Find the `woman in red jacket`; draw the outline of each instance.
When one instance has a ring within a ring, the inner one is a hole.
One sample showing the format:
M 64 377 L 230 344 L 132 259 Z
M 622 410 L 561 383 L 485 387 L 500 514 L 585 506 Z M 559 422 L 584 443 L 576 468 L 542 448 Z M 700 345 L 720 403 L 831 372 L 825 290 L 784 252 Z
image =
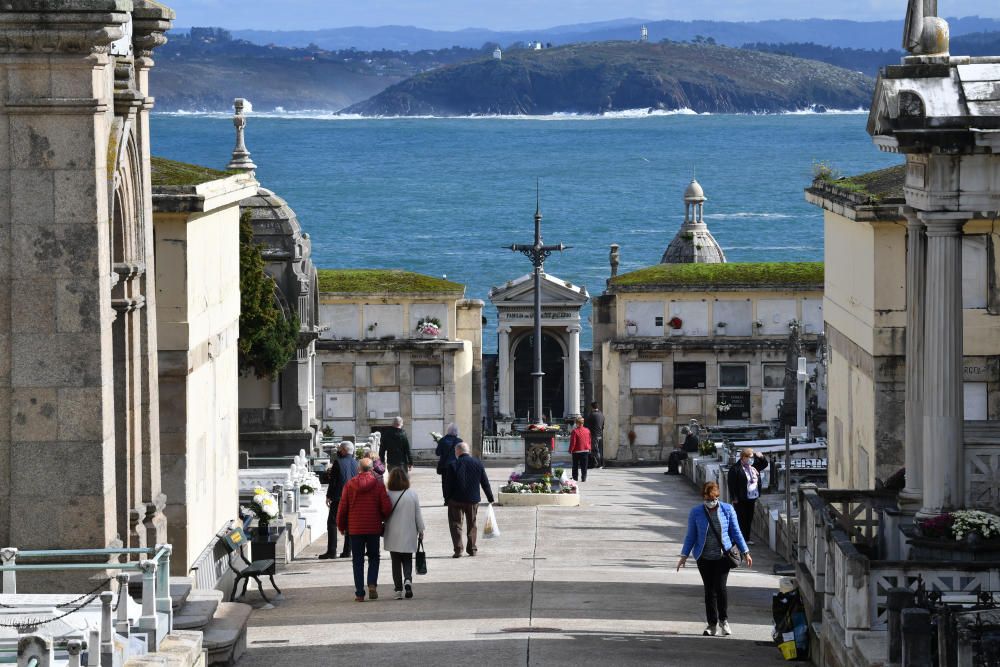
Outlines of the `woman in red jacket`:
M 372 471 L 373 463 L 369 457 L 359 461 L 360 472 L 344 486 L 337 517 L 337 524 L 341 534 L 348 534 L 350 539 L 354 574 L 356 601 L 363 602 L 365 598 L 364 581 L 364 560 L 366 550 L 369 563 L 367 581 L 368 595 L 371 600 L 378 599 L 377 586 L 380 556 L 379 542 L 382 530 L 382 522 L 392 513 L 392 506 L 384 485 Z
M 572 456 L 573 467 L 572 470 L 572 476 L 574 481 L 578 480 L 578 470 L 582 471 L 582 481 L 585 482 L 587 478 L 588 460 L 591 449 L 591 431 L 584 426 L 584 417 L 576 417 L 576 427 L 571 433 L 569 450 Z

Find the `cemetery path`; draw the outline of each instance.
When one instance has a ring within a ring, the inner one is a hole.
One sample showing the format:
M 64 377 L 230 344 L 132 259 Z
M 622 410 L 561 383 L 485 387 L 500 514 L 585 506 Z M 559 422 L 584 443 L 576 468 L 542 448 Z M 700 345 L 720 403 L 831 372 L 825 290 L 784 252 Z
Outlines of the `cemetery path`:
M 575 665 L 579 664 L 700 666 L 730 657 L 744 667 L 784 663 L 770 639 L 770 599 L 779 582 L 771 573 L 774 555 L 756 546 L 753 571 L 735 570 L 729 582 L 731 637 L 701 637 L 704 626 L 703 590 L 696 566 L 675 572 L 689 508 L 700 499 L 685 477 L 664 477 L 662 468 L 592 470 L 578 508 L 496 508 L 502 537 L 491 540 L 480 539 L 478 556 L 453 559 L 445 509 L 441 504 L 439 478 L 431 468 L 418 468 L 412 475 L 427 526 L 428 576 L 415 576 L 413 600 L 394 600 L 388 553 L 383 551 L 378 601 L 354 602 L 351 566 L 349 559 L 315 560 L 325 547 L 324 536 L 303 557 L 280 570 L 276 578 L 286 597 L 275 610 L 256 609 L 251 617 L 247 650 L 238 667 L 366 663 L 382 665 Z M 507 466 L 489 468 L 495 492 L 509 472 Z M 259 597 L 249 592 L 247 600 L 260 606 Z

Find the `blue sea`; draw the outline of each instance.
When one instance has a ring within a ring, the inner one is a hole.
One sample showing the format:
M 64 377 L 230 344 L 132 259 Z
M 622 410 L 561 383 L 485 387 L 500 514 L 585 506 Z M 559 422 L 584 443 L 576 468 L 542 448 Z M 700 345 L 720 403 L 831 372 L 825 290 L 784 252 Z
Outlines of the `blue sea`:
M 496 314 L 487 301 L 488 289 L 531 271 L 527 260 L 503 247 L 532 241 L 536 182 L 539 178 L 544 242 L 573 248 L 546 261 L 546 272 L 586 287 L 592 295 L 600 294 L 609 275 L 608 252 L 611 243 L 621 244 L 621 273 L 656 263 L 684 219 L 683 192 L 695 172 L 707 195 L 706 221 L 730 261 L 774 261 L 821 260 L 823 256 L 822 212 L 804 201 L 803 190 L 811 181 L 815 163 L 824 162 L 847 176 L 899 163 L 899 157 L 878 152 L 865 132 L 865 113 L 751 115 L 623 114 L 612 117 L 584 117 L 359 119 L 320 114 L 250 115 L 245 136 L 261 183 L 287 200 L 312 238 L 314 262 L 321 268 L 400 268 L 447 278 L 467 285 L 466 297 L 487 300 L 485 350 L 496 351 Z M 232 118 L 223 114 L 155 114 L 152 121 L 152 148 L 155 155 L 224 169 L 234 145 Z M 582 346 L 590 347 L 590 330 L 585 325 Z

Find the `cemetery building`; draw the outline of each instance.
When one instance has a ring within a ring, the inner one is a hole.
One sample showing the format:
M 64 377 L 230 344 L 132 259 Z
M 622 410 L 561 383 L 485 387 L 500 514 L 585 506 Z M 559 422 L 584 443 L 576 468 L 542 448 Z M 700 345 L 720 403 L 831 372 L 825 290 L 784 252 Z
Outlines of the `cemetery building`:
M 792 326 L 798 327 L 804 352 L 812 365 L 815 361 L 823 328 L 823 265 L 819 263 L 727 263 L 723 252 L 704 223 L 703 208 L 706 198 L 698 182 L 692 182 L 685 193 L 686 215 L 682 227 L 665 252 L 662 263 L 617 276 L 618 246 L 612 246 L 612 276 L 604 293 L 595 298 L 592 319 L 594 340 L 593 383 L 596 399 L 605 413 L 605 456 L 609 459 L 627 460 L 665 458 L 680 437 L 680 428 L 694 419 L 705 425 L 737 425 L 766 423 L 778 417 L 778 407 L 783 398 L 786 350 Z
M 23 548 L 92 548 L 151 545 L 167 541 L 166 502 L 161 481 L 157 304 L 149 147 L 149 113 L 154 103 L 147 85 L 153 50 L 162 43 L 174 13 L 155 2 L 82 1 L 71 3 L 7 2 L 0 11 L 0 123 L 4 128 L 0 148 L 0 242 L 5 260 L 0 263 L 0 340 L 4 341 L 0 364 L 0 420 L 0 543 Z
M 947 22 L 925 12 L 929 4 L 912 0 L 903 33 L 909 54 L 900 65 L 885 68 L 877 81 L 867 129 L 878 149 L 904 156 L 904 168 L 853 178 L 820 178 L 807 192 L 807 197 L 825 209 L 827 257 L 838 267 L 827 272 L 825 313 L 831 348 L 829 383 L 831 434 L 831 480 L 842 489 L 800 488 L 796 577 L 812 633 L 811 658 L 819 664 L 858 665 L 905 663 L 916 654 L 947 664 L 970 664 L 995 657 L 990 639 L 997 627 L 995 606 L 1000 557 L 994 540 L 957 539 L 949 528 L 938 537 L 923 520 L 967 509 L 1000 510 L 1000 421 L 997 409 L 995 368 L 1000 330 L 996 299 L 996 213 L 1000 208 L 1000 106 L 1000 59 L 949 56 Z M 901 463 L 906 472 L 901 484 L 872 489 L 873 478 Z
M 152 157 L 153 215 L 156 266 L 161 470 L 166 500 L 167 536 L 174 549 L 171 563 L 176 575 L 184 575 L 200 553 L 233 516 L 238 503 L 237 490 L 238 446 L 238 348 L 240 308 L 239 224 L 241 200 L 257 192 L 258 184 L 251 174 L 234 174 Z
M 908 222 L 904 192 L 906 166 L 899 166 L 847 178 L 817 178 L 805 194 L 808 201 L 824 209 L 826 280 L 824 312 L 828 352 L 828 410 L 830 461 L 829 481 L 831 488 L 871 489 L 904 467 L 904 446 L 907 308 L 907 253 Z M 961 288 L 963 331 L 962 392 L 963 413 L 965 421 L 1000 420 L 1000 319 L 1000 292 L 997 287 L 1000 267 L 997 251 L 1000 235 L 991 218 L 971 219 L 961 227 Z
M 319 339 L 316 343 L 318 371 L 315 382 L 316 400 L 321 407 L 322 428 L 332 430 L 335 438 L 351 435 L 361 436 L 390 427 L 397 416 L 403 417 L 415 460 L 435 460 L 433 433 L 443 434 L 449 423 L 457 424 L 461 436 L 478 452 L 481 446 L 482 324 L 483 301 L 464 298 L 465 287 L 447 280 L 398 270 L 324 269 L 319 271 Z
M 541 276 L 542 360 L 543 381 L 542 410 L 548 424 L 569 423 L 583 412 L 582 362 L 586 361 L 586 354 L 581 354 L 580 341 L 582 322 L 580 311 L 590 299 L 587 289 L 543 272 Z M 486 386 L 496 388 L 493 404 L 493 422 L 499 432 L 510 432 L 514 422 L 527 425 L 532 414 L 533 397 L 534 295 L 533 275 L 529 273 L 490 290 L 489 298 L 498 311 L 498 353 Z
M 300 327 L 296 355 L 274 379 L 244 375 L 240 377 L 240 407 L 239 416 L 240 448 L 252 456 L 294 456 L 301 450 L 312 452 L 319 428 L 313 391 L 316 375 L 316 352 L 318 295 L 316 270 L 312 262 L 310 236 L 303 231 L 295 213 L 284 199 L 262 186 L 256 193 L 240 202 L 242 211 L 249 213 L 256 243 L 261 245 L 266 271 L 276 283 L 275 296 L 286 318 L 297 318 Z

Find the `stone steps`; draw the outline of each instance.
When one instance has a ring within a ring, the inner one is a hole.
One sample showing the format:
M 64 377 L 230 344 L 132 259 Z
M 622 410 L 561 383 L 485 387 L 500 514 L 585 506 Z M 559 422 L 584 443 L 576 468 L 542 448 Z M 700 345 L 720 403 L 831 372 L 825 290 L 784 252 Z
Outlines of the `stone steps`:
M 173 628 L 183 630 L 195 630 L 203 628 L 211 621 L 224 597 L 222 592 L 214 589 L 200 590 L 195 589 L 191 592 L 183 606 L 176 610 L 173 619 Z
M 193 581 L 190 577 L 172 576 L 169 578 L 170 584 L 170 596 L 172 600 L 172 606 L 175 612 L 184 604 L 193 588 Z M 137 600 L 141 600 L 142 590 L 142 573 L 132 573 L 129 578 L 128 591 L 129 596 Z
M 246 634 L 247 624 L 253 608 L 248 604 L 229 602 L 221 602 L 212 620 L 202 628 L 203 636 L 203 646 L 206 653 L 206 665 L 233 665 L 246 650 Z

